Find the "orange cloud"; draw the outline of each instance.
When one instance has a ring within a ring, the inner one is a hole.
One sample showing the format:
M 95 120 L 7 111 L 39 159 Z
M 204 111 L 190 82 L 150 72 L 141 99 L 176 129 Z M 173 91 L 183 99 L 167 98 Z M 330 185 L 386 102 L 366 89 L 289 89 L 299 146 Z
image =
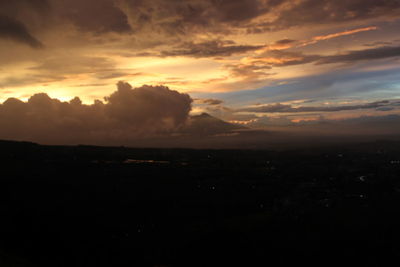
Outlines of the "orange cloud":
M 371 27 L 367 27 L 350 30 L 336 33 L 325 35 L 316 36 L 311 39 L 312 40 L 307 41 L 303 41 L 299 46 L 304 46 L 316 43 L 320 41 L 327 40 L 339 37 L 344 36 L 350 35 L 362 32 L 377 30 L 379 28 L 375 26 L 369 26 Z
M 269 45 L 267 45 L 257 50 L 256 49 L 256 54 L 261 54 L 273 50 L 284 50 L 289 49 L 295 47 L 301 47 L 317 43 L 318 42 L 331 39 L 354 34 L 362 32 L 377 30 L 379 28 L 375 26 L 368 26 L 370 27 L 359 28 L 335 33 L 324 35 L 315 36 L 308 40 L 299 41 L 288 39 L 283 39 Z

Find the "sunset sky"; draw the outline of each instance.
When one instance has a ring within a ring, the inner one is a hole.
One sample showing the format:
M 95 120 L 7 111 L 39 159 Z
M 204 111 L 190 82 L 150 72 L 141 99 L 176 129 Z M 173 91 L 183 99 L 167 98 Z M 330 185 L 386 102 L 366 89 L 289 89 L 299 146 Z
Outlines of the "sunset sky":
M 22 0 L 18 1 L 0 0 L 0 104 L 11 97 L 26 101 L 33 95 L 45 92 L 49 97 L 63 102 L 79 97 L 83 104 L 92 105 L 96 99 L 102 101 L 114 92 L 119 81 L 123 81 L 135 88 L 145 85 L 162 86 L 190 95 L 193 100 L 191 114 L 208 113 L 229 122 L 257 127 L 325 120 L 341 120 L 369 116 L 377 117 L 400 114 L 400 0 L 186 0 Z

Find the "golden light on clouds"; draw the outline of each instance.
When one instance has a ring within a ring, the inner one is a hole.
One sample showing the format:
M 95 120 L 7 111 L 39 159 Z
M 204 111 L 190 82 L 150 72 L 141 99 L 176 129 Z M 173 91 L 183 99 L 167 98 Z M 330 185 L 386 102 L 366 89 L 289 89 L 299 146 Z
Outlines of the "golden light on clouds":
M 300 102 L 306 99 L 314 104 L 313 108 L 322 107 L 324 102 L 339 103 L 349 98 L 352 104 L 362 100 L 368 103 L 396 98 L 400 82 L 396 74 L 399 69 L 400 41 L 398 37 L 400 6 L 397 1 L 376 1 L 362 2 L 355 0 L 344 2 L 305 0 L 294 1 L 242 0 L 221 1 L 203 0 L 176 1 L 158 0 L 139 1 L 133 0 L 89 0 L 85 1 L 41 0 L 44 4 L 0 1 L 0 103 L 13 97 L 26 101 L 33 95 L 42 92 L 65 102 L 78 96 L 84 104 L 92 104 L 96 99 L 101 100 L 115 91 L 115 85 L 120 81 L 128 82 L 135 87 L 164 85 L 181 93 L 188 93 L 194 98 L 221 100 L 219 104 L 200 104 L 196 102 L 192 104 L 194 112 L 206 112 L 227 120 L 239 123 L 260 121 L 258 113 L 242 114 L 236 110 L 252 107 L 253 103 L 298 105 L 302 108 L 309 107 L 309 102 Z M 363 107 L 358 114 L 396 114 L 397 107 L 393 106 L 372 106 L 368 109 Z M 345 108 L 339 112 L 315 111 L 322 116 L 330 116 L 343 113 L 342 119 L 356 113 Z M 300 118 L 287 118 L 278 123 L 306 121 Z

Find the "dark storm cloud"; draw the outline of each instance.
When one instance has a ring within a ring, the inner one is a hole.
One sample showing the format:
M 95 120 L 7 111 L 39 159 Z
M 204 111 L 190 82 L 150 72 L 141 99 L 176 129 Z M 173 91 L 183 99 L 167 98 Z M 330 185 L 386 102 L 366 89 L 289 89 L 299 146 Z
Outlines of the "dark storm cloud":
M 7 99 L 0 107 L 0 138 L 7 139 L 13 139 L 28 140 L 47 143 L 82 143 L 113 144 L 120 143 L 142 135 L 148 136 L 173 132 L 186 123 L 191 107 L 192 100 L 189 95 L 179 93 L 162 86 L 143 86 L 139 88 L 133 88 L 127 83 L 119 82 L 117 91 L 106 98 L 105 103 L 97 100 L 91 105 L 83 105 L 78 97 L 68 102 L 62 102 L 43 93 L 33 95 L 26 103 L 14 98 Z
M 381 59 L 400 56 L 400 46 L 392 47 L 394 46 L 385 46 L 383 47 L 373 48 L 369 49 L 354 51 L 350 51 L 344 54 L 340 55 L 326 56 L 321 58 L 318 62 L 320 64 L 339 63 L 343 63 L 359 61 L 364 60 L 372 60 Z
M 266 5 L 262 3 L 266 1 L 248 0 L 212 0 L 211 3 L 213 6 L 214 11 L 218 20 L 225 22 L 240 22 L 254 18 L 262 14 L 268 10 Z M 270 1 L 270 5 L 272 5 L 274 1 Z
M 211 57 L 226 56 L 230 56 L 234 54 L 244 53 L 262 48 L 264 46 L 246 45 L 237 45 L 232 41 L 226 41 L 215 40 L 211 41 L 203 42 L 200 43 L 186 42 L 181 45 L 177 48 L 167 51 L 162 51 L 160 56 L 186 56 L 198 58 Z
M 365 109 L 377 109 L 392 105 L 391 102 L 387 100 L 383 100 L 385 101 L 380 101 L 363 104 L 355 105 L 331 106 L 306 106 L 294 107 L 291 105 L 282 104 L 280 103 L 260 106 L 248 108 L 239 109 L 238 112 L 244 112 L 267 113 L 291 113 L 314 112 L 333 112 L 354 110 Z
M 152 30 L 159 33 L 178 34 L 188 34 L 205 31 L 214 32 L 225 32 L 230 31 L 229 26 L 240 26 L 240 24 L 251 20 L 266 12 L 267 8 L 266 1 L 260 0 L 189 0 L 185 1 L 177 0 L 122 0 L 120 5 L 125 11 L 129 18 L 130 24 L 135 31 L 139 31 L 144 28 Z
M 55 30 L 65 22 L 74 24 L 82 31 L 89 31 L 98 34 L 106 32 L 126 33 L 131 31 L 127 16 L 117 5 L 118 1 L 110 0 L 87 0 L 83 1 L 73 0 L 20 0 L 16 1 L 4 0 L 0 0 L 0 38 L 6 38 L 23 43 L 35 48 L 42 47 L 41 42 L 30 31 L 41 33 L 51 27 Z
M 200 33 L 231 33 L 237 30 L 246 30 L 250 32 L 261 32 L 267 30 L 279 30 L 297 26 L 305 26 L 313 24 L 341 22 L 381 17 L 400 17 L 400 2 L 396 0 L 341 0 L 337 1 L 323 0 L 306 0 L 300 1 L 278 0 L 126 0 L 24 0 L 15 1 L 0 0 L 0 15 L 3 16 L 1 24 L 2 32 L 1 36 L 25 43 L 33 47 L 38 47 L 40 43 L 30 31 L 32 27 L 36 31 L 43 31 L 43 26 L 49 26 L 49 22 L 38 24 L 37 21 L 47 17 L 56 18 L 57 23 L 71 22 L 82 31 L 89 31 L 98 34 L 107 32 L 126 33 L 136 33 L 135 37 L 140 39 L 145 36 L 155 42 L 167 43 L 170 38 L 176 37 L 188 40 L 190 36 Z M 207 53 L 196 52 L 196 46 L 192 52 L 190 48 L 184 48 L 169 52 L 173 54 L 180 53 L 196 56 L 207 56 Z M 232 54 L 239 50 L 247 50 L 246 46 L 242 47 L 233 47 L 224 52 L 217 49 L 220 53 Z M 283 46 L 292 40 L 282 40 Z M 7 32 L 3 25 L 12 25 L 7 27 Z M 143 34 L 140 38 L 136 34 Z
M 335 1 L 327 0 L 321 0 L 285 1 L 282 0 L 281 3 L 285 3 L 285 8 L 275 14 L 276 18 L 269 22 L 259 23 L 249 28 L 249 32 L 257 33 L 258 32 L 280 30 L 292 27 L 302 26 L 325 23 L 337 23 L 369 19 L 381 17 L 382 18 L 387 19 L 400 16 L 400 1 L 396 0 L 339 0 Z
M 43 44 L 33 36 L 31 35 L 25 25 L 18 21 L 12 18 L 5 16 L 0 15 L 0 38 L 4 38 L 12 40 L 21 43 L 25 44 L 33 48 L 42 48 Z
M 27 45 L 33 48 L 42 48 L 43 46 L 40 40 L 31 33 L 32 29 L 39 31 L 45 25 L 44 21 L 49 17 L 51 6 L 47 0 L 21 0 L 17 1 L 5 0 L 0 0 L 0 38 L 4 38 Z
M 0 4 L 1 10 L 2 13 L 6 13 L 12 16 L 17 16 L 23 9 L 27 8 L 31 11 L 37 12 L 41 14 L 48 12 L 50 8 L 50 4 L 48 0 L 20 0 L 16 1 L 6 0 L 0 0 Z
M 264 13 L 266 9 L 265 0 L 190 0 L 186 1 L 176 0 L 87 0 L 22 0 L 16 1 L 0 0 L 0 13 L 21 21 L 19 16 L 31 15 L 40 11 L 43 16 L 52 15 L 59 22 L 70 22 L 77 26 L 80 30 L 98 33 L 111 32 L 123 33 L 142 32 L 148 35 L 161 34 L 177 35 L 204 32 L 225 32 L 230 31 L 230 27 L 252 19 Z M 31 22 L 29 17 L 22 22 L 25 26 Z
M 122 33 L 132 31 L 128 23 L 128 19 L 124 12 L 117 6 L 117 1 L 111 0 L 53 0 L 52 3 L 55 13 L 60 17 L 70 21 L 80 28 L 81 30 L 101 33 L 102 32 L 115 32 Z
M 99 32 L 111 31 L 118 32 L 143 31 L 149 34 L 164 34 L 175 35 L 190 34 L 202 32 L 215 32 L 226 33 L 236 29 L 244 29 L 251 33 L 261 32 L 267 30 L 279 30 L 297 26 L 304 26 L 312 24 L 329 23 L 358 20 L 380 17 L 399 17 L 400 3 L 396 0 L 341 0 L 337 1 L 323 0 L 306 0 L 300 1 L 278 0 L 188 0 L 184 1 L 178 0 L 88 0 L 84 1 L 74 0 L 52 0 L 51 2 L 57 16 L 68 19 L 84 30 Z M 267 19 L 257 23 L 253 20 L 265 15 Z
M 184 1 L 177 0 L 123 0 L 122 6 L 129 18 L 131 26 L 137 30 L 149 26 L 157 31 L 163 31 L 172 34 L 190 33 L 205 30 L 211 32 L 228 32 L 234 28 L 239 29 L 245 29 L 250 33 L 256 33 L 268 30 L 280 30 L 292 27 L 299 27 L 324 23 L 332 23 L 363 20 L 380 17 L 386 19 L 400 16 L 400 2 L 396 0 L 340 0 L 336 1 L 326 0 L 304 0 L 300 1 L 282 0 L 191 0 Z M 266 19 L 256 22 L 253 20 L 265 15 Z

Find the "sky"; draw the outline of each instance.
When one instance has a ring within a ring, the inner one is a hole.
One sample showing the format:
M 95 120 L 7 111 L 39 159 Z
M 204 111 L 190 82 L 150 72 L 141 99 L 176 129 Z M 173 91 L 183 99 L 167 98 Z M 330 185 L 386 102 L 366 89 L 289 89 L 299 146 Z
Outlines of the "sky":
M 68 142 L 62 138 L 55 138 L 54 128 L 61 132 L 68 130 L 87 133 L 80 141 L 85 142 L 98 138 L 100 131 L 103 140 L 113 138 L 124 141 L 133 131 L 135 136 L 171 132 L 185 124 L 190 116 L 205 112 L 222 120 L 253 129 L 269 129 L 282 126 L 312 128 L 311 124 L 344 123 L 355 121 L 390 121 L 400 115 L 400 0 L 138 0 L 0 0 L 0 107 L 0 138 L 24 138 L 43 141 Z M 19 133 L 40 126 L 40 134 L 24 135 Z

